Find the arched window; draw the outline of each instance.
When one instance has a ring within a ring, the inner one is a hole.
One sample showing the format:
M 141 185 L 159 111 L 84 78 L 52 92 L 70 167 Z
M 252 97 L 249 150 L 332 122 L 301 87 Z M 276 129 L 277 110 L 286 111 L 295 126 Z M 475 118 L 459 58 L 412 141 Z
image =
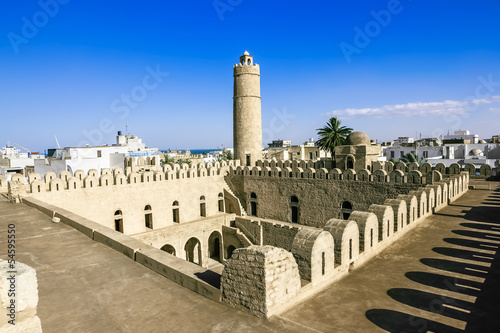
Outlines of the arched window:
M 114 214 L 114 220 L 115 230 L 119 232 L 123 233 L 123 222 L 122 211 L 120 210 L 116 210 Z
M 343 201 L 341 205 L 342 218 L 345 220 L 347 220 L 352 212 L 352 204 L 348 201 Z
M 250 215 L 253 216 L 257 216 L 257 196 L 253 191 L 250 195 Z
M 292 196 L 290 199 L 290 221 L 293 223 L 298 223 L 299 221 L 299 201 L 297 196 Z
M 354 169 L 354 161 L 352 157 L 350 156 L 347 157 L 346 165 L 346 169 Z
M 176 251 L 174 247 L 172 245 L 168 244 L 167 244 L 162 247 L 161 246 L 161 250 L 166 252 L 170 254 L 175 256 L 176 255 Z
M 152 210 L 150 205 L 146 205 L 144 211 L 145 209 L 145 224 L 146 228 L 153 229 L 153 225 Z
M 173 222 L 176 223 L 180 223 L 180 218 L 179 205 L 178 201 L 174 201 L 172 205 L 173 217 Z
M 205 196 L 201 196 L 200 199 L 200 216 L 202 217 L 206 217 L 206 209 Z

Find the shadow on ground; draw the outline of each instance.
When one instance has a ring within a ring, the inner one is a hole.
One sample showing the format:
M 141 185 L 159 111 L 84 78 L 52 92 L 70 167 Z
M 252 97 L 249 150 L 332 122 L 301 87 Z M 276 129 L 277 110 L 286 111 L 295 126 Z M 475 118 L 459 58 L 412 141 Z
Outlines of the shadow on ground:
M 220 286 L 221 274 L 218 273 L 210 270 L 206 270 L 206 271 L 198 273 L 195 273 L 195 276 L 209 284 L 214 287 L 220 290 Z
M 396 311 L 383 309 L 374 309 L 366 311 L 366 317 L 371 321 L 381 328 L 389 332 L 398 333 L 405 332 L 409 333 L 436 332 L 454 333 L 463 332 L 463 331 L 444 324 L 408 314 Z
M 456 229 L 450 231 L 459 237 L 442 239 L 451 247 L 433 247 L 432 251 L 447 258 L 421 258 L 420 262 L 429 267 L 432 272 L 411 271 L 405 274 L 406 278 L 416 283 L 415 289 L 403 288 L 388 289 L 387 293 L 394 301 L 421 310 L 462 321 L 467 323 L 465 331 L 442 323 L 401 312 L 385 309 L 372 309 L 366 312 L 366 317 L 373 323 L 379 327 L 390 332 L 468 332 L 500 332 L 500 260 L 500 207 L 493 207 L 500 204 L 499 186 L 482 202 L 482 206 L 463 206 L 459 204 L 454 205 L 459 207 L 470 208 L 461 212 L 466 215 L 436 214 L 438 215 L 461 218 L 472 221 L 458 224 Z M 433 287 L 443 291 L 447 296 L 441 294 L 418 290 L 419 285 Z M 476 297 L 474 303 L 459 299 L 460 294 Z M 457 293 L 457 298 L 449 296 L 451 291 Z M 478 278 L 484 279 L 484 282 L 477 282 Z M 453 245 L 467 248 L 454 248 Z M 458 273 L 460 277 L 452 276 Z

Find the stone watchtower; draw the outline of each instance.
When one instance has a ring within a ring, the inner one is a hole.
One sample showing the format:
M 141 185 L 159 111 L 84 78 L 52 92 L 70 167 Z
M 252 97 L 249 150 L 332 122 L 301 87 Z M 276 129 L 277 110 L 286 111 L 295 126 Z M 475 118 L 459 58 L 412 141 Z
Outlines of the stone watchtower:
M 240 58 L 240 62 L 233 67 L 234 73 L 233 121 L 233 136 L 234 158 L 241 161 L 241 165 L 253 166 L 257 160 L 262 159 L 262 132 L 261 109 L 260 84 L 260 70 L 259 65 L 253 63 L 253 57 L 246 51 Z

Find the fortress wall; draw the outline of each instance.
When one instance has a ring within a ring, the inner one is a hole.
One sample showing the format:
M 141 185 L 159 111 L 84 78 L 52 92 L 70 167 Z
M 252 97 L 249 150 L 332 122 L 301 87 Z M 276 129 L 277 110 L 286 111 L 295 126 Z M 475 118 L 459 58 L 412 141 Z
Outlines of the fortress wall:
M 388 199 L 386 205 L 378 204 L 369 207 L 370 212 L 354 210 L 347 220 L 332 218 L 321 228 L 297 225 L 285 222 L 279 222 L 260 219 L 256 217 L 239 217 L 237 225 L 241 231 L 249 233 L 255 238 L 259 233 L 263 232 L 265 245 L 236 250 L 232 259 L 227 262 L 222 275 L 222 300 L 227 304 L 255 315 L 268 317 L 282 312 L 292 305 L 320 291 L 326 285 L 334 282 L 346 275 L 352 270 L 364 264 L 421 222 L 427 217 L 428 213 L 422 209 L 421 214 L 403 214 L 404 218 L 401 222 L 405 228 L 394 228 L 394 214 L 399 215 L 402 208 L 406 212 L 408 203 L 411 209 L 417 211 L 417 204 L 428 204 L 425 189 L 434 190 L 437 186 L 430 187 L 405 195 L 400 195 L 400 199 Z M 283 284 L 280 279 L 293 280 L 287 268 L 281 271 L 263 266 L 264 260 L 258 260 L 260 267 L 255 265 L 256 256 L 252 249 L 258 250 L 265 249 L 269 251 L 281 251 L 285 249 L 292 252 L 301 278 L 311 282 L 302 286 L 296 296 L 289 295 L 289 304 L 275 302 L 272 295 L 282 295 L 276 287 Z M 452 199 L 456 199 L 468 189 L 463 186 L 453 193 Z M 275 308 L 270 312 L 266 304 L 270 304 Z M 459 177 L 444 182 L 454 183 Z M 379 238 L 378 230 L 384 232 Z M 291 240 L 292 247 L 288 248 Z M 240 252 L 245 257 L 240 257 Z
M 230 175 L 228 183 L 236 187 L 235 193 L 245 193 L 245 197 L 239 196 L 241 203 L 249 211 L 249 197 L 252 192 L 257 195 L 257 216 L 264 218 L 282 221 L 291 221 L 290 208 L 290 199 L 293 195 L 299 198 L 299 223 L 310 226 L 321 227 L 332 217 L 340 217 L 342 202 L 347 201 L 352 204 L 352 209 L 367 211 L 371 204 L 382 204 L 388 198 L 395 198 L 400 194 L 406 194 L 410 191 L 419 189 L 421 185 L 415 184 L 402 184 L 337 180 L 283 178 L 273 177 L 261 177 L 234 175 Z
M 196 238 L 200 242 L 202 257 L 202 263 L 203 267 L 207 263 L 211 236 L 216 235 L 220 236 L 220 254 L 228 246 L 225 243 L 225 236 L 223 230 L 223 226 L 229 226 L 231 220 L 234 220 L 235 214 L 221 214 L 221 215 L 199 219 L 191 222 L 172 225 L 163 229 L 151 231 L 144 233 L 131 236 L 140 241 L 159 249 L 167 245 L 169 245 L 175 249 L 175 256 L 182 259 L 187 259 L 185 247 L 186 243 L 192 238 Z
M 220 290 L 197 277 L 207 269 L 200 266 L 171 255 L 159 249 L 157 249 L 136 239 L 106 227 L 98 224 L 78 215 L 34 198 L 25 198 L 23 202 L 41 211 L 45 214 L 50 217 L 56 212 L 56 217 L 59 217 L 61 222 L 70 226 L 80 231 L 92 239 L 106 245 L 154 271 L 183 286 L 214 301 L 220 301 L 221 297 Z
M 213 216 L 218 214 L 218 207 L 219 193 L 223 193 L 226 186 L 224 182 L 223 176 L 211 176 L 162 181 L 154 181 L 147 183 L 142 183 L 106 186 L 97 186 L 89 188 L 78 188 L 74 190 L 46 191 L 30 194 L 35 198 L 52 205 L 60 207 L 110 228 L 114 229 L 115 212 L 119 209 L 122 213 L 123 223 L 123 230 L 125 234 L 136 234 L 149 231 L 145 224 L 145 206 L 150 204 L 154 229 L 164 228 L 173 225 L 173 202 L 178 201 L 180 223 L 196 220 L 200 218 L 200 197 L 205 195 L 206 216 Z

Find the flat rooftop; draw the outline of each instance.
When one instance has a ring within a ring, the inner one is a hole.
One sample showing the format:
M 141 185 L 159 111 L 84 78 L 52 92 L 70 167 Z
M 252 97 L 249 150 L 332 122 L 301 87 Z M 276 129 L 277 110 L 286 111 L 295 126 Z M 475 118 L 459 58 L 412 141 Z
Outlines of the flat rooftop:
M 91 240 L 67 225 L 51 223 L 47 216 L 23 204 L 11 204 L 0 195 L 0 258 L 7 259 L 7 224 L 16 223 L 17 260 L 36 269 L 39 295 L 38 313 L 44 332 L 299 332 L 472 332 L 500 332 L 500 261 L 498 250 L 500 243 L 500 187 L 498 182 L 489 182 L 492 190 L 470 190 L 455 202 L 422 222 L 363 266 L 286 312 L 269 320 L 260 319 L 207 299 L 159 275 L 106 246 Z

